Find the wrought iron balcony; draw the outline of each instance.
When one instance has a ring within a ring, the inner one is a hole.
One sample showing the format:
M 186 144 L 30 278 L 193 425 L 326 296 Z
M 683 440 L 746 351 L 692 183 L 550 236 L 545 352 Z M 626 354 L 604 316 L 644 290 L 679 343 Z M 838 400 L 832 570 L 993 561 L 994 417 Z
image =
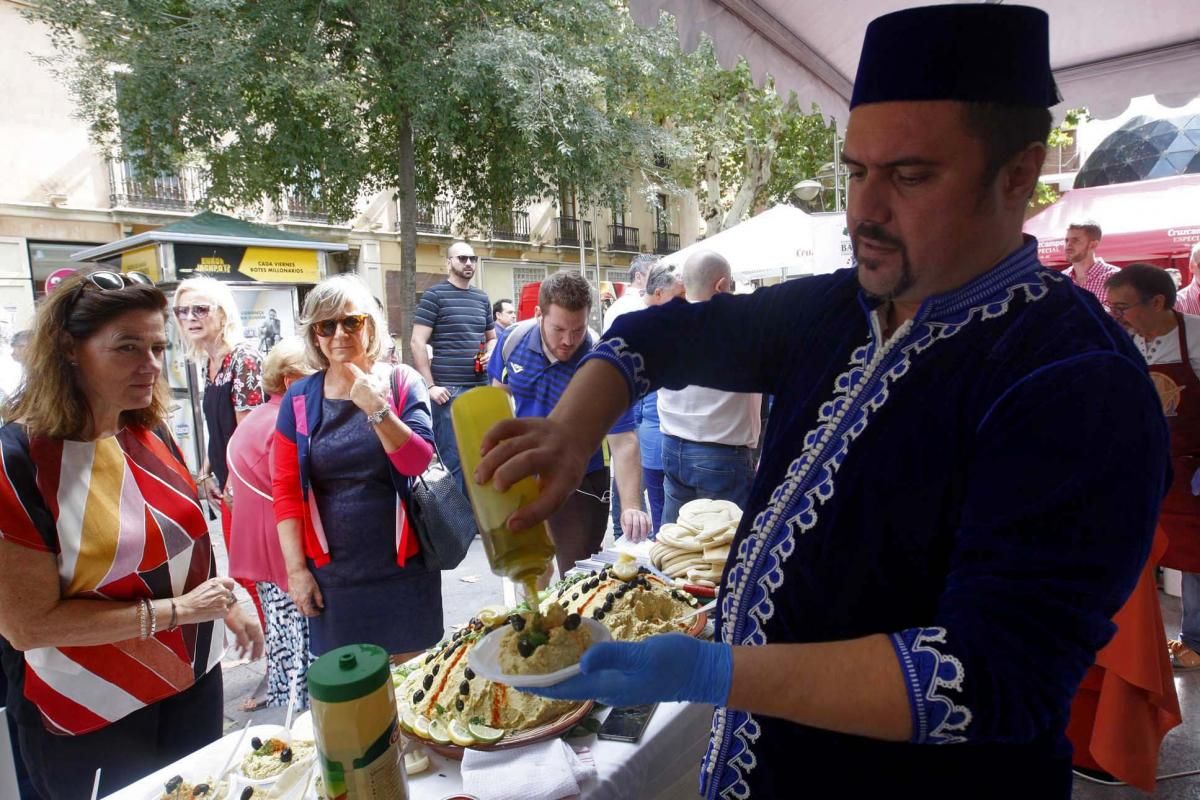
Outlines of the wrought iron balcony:
M 439 235 L 450 235 L 453 221 L 453 211 L 450 205 L 444 202 L 437 202 L 431 205 L 418 205 L 416 217 L 416 228 L 418 232 Z
M 660 255 L 665 255 L 673 253 L 680 249 L 680 238 L 678 234 L 660 231 L 654 233 L 654 253 Z
M 319 200 L 310 199 L 293 192 L 287 192 L 283 199 L 283 206 L 280 210 L 281 219 L 294 222 L 324 224 L 331 224 L 330 217 Z
M 490 238 L 494 240 L 520 242 L 530 242 L 530 232 L 529 213 L 521 211 L 515 211 L 506 216 L 501 214 L 494 217 L 490 230 Z
M 188 167 L 170 173 L 144 174 L 131 161 L 110 159 L 108 163 L 110 184 L 110 202 L 114 208 L 132 208 L 194 212 L 208 187 L 208 179 L 200 168 Z
M 640 253 L 640 230 L 635 227 L 614 224 L 609 226 L 610 240 L 610 248 L 613 251 Z
M 583 246 L 590 246 L 592 242 L 592 229 L 591 222 L 587 220 L 581 220 L 571 217 L 556 217 L 557 233 L 555 243 L 559 246 L 580 246 L 580 230 L 582 226 Z

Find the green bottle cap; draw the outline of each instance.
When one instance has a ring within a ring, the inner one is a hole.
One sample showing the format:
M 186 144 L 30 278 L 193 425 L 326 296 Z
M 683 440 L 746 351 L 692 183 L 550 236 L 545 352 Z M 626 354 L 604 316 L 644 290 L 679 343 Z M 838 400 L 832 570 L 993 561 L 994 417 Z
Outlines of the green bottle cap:
M 387 653 L 380 647 L 368 644 L 359 644 L 340 647 L 321 656 L 308 669 L 308 685 L 310 697 L 319 701 L 330 703 L 351 701 L 369 694 L 385 684 L 390 678 L 389 658 Z

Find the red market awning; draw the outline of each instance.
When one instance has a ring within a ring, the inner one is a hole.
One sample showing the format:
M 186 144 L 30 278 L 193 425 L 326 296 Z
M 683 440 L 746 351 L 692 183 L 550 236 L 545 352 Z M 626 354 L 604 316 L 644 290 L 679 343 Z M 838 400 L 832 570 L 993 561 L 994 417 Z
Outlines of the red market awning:
M 1064 194 L 1060 200 L 1025 222 L 1024 231 L 1039 239 L 1039 257 L 1045 265 L 1065 265 L 1064 240 L 1068 224 L 1090 219 L 1100 225 L 1104 235 L 1096 253 L 1107 261 L 1121 263 L 1178 258 L 1184 261 L 1192 246 L 1200 240 L 1200 175 L 1193 174 L 1159 179 L 1072 190 Z

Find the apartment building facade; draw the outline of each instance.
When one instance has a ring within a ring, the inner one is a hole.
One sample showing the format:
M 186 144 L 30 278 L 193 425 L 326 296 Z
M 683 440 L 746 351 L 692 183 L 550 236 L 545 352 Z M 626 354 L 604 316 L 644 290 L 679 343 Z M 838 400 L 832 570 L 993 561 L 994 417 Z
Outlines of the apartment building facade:
M 0 328 L 26 328 L 47 279 L 57 271 L 77 268 L 73 253 L 186 219 L 204 207 L 205 179 L 201 170 L 185 169 L 169 175 L 141 176 L 129 161 L 107 158 L 89 138 L 87 125 L 75 116 L 73 97 L 39 58 L 54 53 L 47 29 L 22 17 L 22 0 L 0 0 L 0 176 Z M 482 259 L 478 283 L 493 299 L 517 297 L 521 286 L 561 269 L 582 268 L 593 283 L 625 279 L 631 258 L 642 252 L 670 253 L 699 238 L 700 219 L 694 197 L 648 197 L 632 192 L 623 210 L 579 209 L 569 192 L 512 212 L 511 219 L 494 221 L 487 230 L 468 230 L 460 224 L 451 199 L 420 210 L 417 243 L 418 293 L 444 276 L 446 249 L 455 238 L 468 238 Z M 388 307 L 391 330 L 403 331 L 398 292 L 400 263 L 399 209 L 393 192 L 381 192 L 360 202 L 351 220 L 335 220 L 302 198 L 287 198 L 277 206 L 265 201 L 261 209 L 226 212 L 325 241 L 347 244 L 350 250 L 331 259 L 330 272 L 358 272 Z

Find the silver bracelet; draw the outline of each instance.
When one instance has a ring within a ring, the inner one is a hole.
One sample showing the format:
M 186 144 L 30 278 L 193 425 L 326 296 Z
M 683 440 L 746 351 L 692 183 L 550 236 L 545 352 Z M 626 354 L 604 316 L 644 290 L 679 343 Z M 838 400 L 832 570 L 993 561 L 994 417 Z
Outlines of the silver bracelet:
M 379 426 L 387 416 L 389 409 L 386 405 L 378 411 L 366 415 L 369 422 L 372 426 Z
M 145 604 L 145 599 L 142 598 L 137 601 L 136 612 L 139 630 L 139 638 L 144 639 L 148 638 L 148 633 L 147 614 Z
M 155 636 L 157 632 L 157 611 L 152 600 L 148 599 L 147 598 L 146 603 L 150 618 L 149 635 L 147 638 L 151 638 Z

